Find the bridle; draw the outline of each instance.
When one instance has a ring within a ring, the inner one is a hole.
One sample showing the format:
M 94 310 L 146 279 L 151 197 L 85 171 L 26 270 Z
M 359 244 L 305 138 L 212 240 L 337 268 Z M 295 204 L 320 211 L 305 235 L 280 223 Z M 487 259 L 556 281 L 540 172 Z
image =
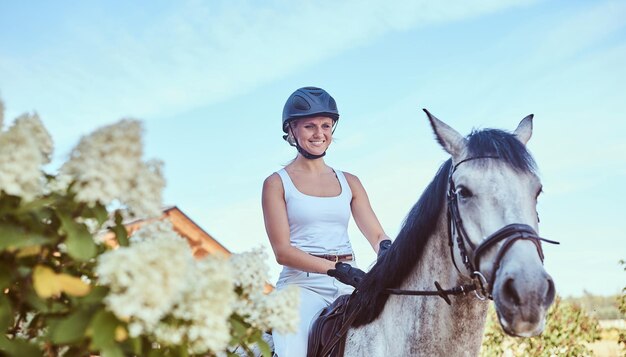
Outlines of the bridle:
M 504 256 L 514 243 L 520 240 L 527 240 L 532 242 L 536 247 L 539 257 L 543 263 L 544 257 L 541 241 L 553 244 L 560 243 L 540 237 L 531 226 L 524 224 L 510 224 L 500 229 L 485 239 L 477 246 L 469 239 L 464 227 L 459 211 L 458 202 L 458 195 L 454 181 L 453 176 L 459 166 L 466 162 L 479 159 L 500 159 L 500 156 L 477 156 L 464 159 L 451 167 L 448 177 L 447 203 L 448 209 L 447 214 L 449 225 L 449 243 L 452 262 L 461 275 L 465 275 L 458 267 L 454 255 L 454 242 L 456 241 L 464 266 L 470 273 L 469 278 L 474 282 L 443 290 L 437 281 L 435 281 L 436 291 L 426 291 L 395 289 L 386 289 L 386 293 L 398 295 L 422 295 L 441 296 L 448 304 L 452 304 L 447 295 L 458 295 L 473 291 L 480 300 L 493 299 L 492 292 L 496 273 Z M 496 254 L 496 258 L 493 264 L 491 277 L 488 282 L 484 274 L 479 271 L 481 257 L 499 242 L 503 242 Z

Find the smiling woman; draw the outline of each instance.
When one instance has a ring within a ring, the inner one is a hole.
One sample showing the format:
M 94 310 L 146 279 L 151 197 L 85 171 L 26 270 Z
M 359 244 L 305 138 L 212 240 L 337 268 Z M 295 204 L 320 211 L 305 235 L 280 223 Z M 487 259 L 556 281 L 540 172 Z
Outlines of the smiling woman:
M 283 110 L 282 130 L 287 134 L 283 137 L 299 152 L 295 159 L 285 167 L 267 178 L 264 183 L 262 197 L 265 227 L 277 261 L 283 268 L 276 286 L 279 291 L 288 287 L 297 287 L 300 294 L 300 321 L 297 333 L 283 334 L 275 332 L 273 335 L 276 355 L 281 356 L 306 356 L 309 326 L 319 310 L 327 306 L 341 295 L 351 293 L 365 273 L 356 268 L 355 256 L 346 230 L 352 213 L 359 228 L 375 251 L 379 251 L 379 243 L 388 239 L 370 205 L 366 192 L 356 176 L 332 168 L 326 165 L 323 158 L 332 140 L 333 131 L 339 115 L 335 101 L 325 90 L 313 86 L 297 89 L 288 99 Z
M 310 155 L 315 156 L 324 155 L 332 140 L 332 133 L 335 121 L 327 117 L 319 116 L 321 117 L 315 117 L 296 120 L 289 123 L 289 131 L 288 140 L 291 144 L 304 151 Z

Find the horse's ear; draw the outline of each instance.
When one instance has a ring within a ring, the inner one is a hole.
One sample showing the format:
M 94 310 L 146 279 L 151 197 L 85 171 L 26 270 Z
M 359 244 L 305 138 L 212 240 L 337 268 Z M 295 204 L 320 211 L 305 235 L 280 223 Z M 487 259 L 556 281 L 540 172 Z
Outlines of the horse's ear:
M 515 136 L 525 145 L 528 142 L 532 135 L 533 123 L 533 119 L 534 115 L 530 114 L 523 119 L 522 120 L 517 127 L 514 132 Z
M 467 144 L 467 140 L 455 130 L 431 114 L 427 109 L 423 109 L 427 115 L 436 136 L 437 140 L 440 144 L 453 158 L 457 158 L 465 149 Z

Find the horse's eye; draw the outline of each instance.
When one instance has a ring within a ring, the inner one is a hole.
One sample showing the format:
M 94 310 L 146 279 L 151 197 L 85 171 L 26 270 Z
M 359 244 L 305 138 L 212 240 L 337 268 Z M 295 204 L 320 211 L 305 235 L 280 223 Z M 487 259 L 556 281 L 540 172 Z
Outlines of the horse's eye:
M 473 196 L 473 194 L 467 187 L 463 186 L 459 186 L 456 191 L 458 196 L 461 198 L 465 199 L 469 198 Z

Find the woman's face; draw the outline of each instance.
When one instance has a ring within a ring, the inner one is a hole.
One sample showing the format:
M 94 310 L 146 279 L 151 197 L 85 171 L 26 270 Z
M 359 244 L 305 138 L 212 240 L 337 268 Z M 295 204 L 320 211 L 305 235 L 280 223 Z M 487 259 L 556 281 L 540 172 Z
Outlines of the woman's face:
M 321 155 L 326 151 L 332 140 L 333 119 L 321 116 L 295 120 L 291 125 L 294 137 L 298 140 L 299 145 L 308 152 L 314 155 Z

